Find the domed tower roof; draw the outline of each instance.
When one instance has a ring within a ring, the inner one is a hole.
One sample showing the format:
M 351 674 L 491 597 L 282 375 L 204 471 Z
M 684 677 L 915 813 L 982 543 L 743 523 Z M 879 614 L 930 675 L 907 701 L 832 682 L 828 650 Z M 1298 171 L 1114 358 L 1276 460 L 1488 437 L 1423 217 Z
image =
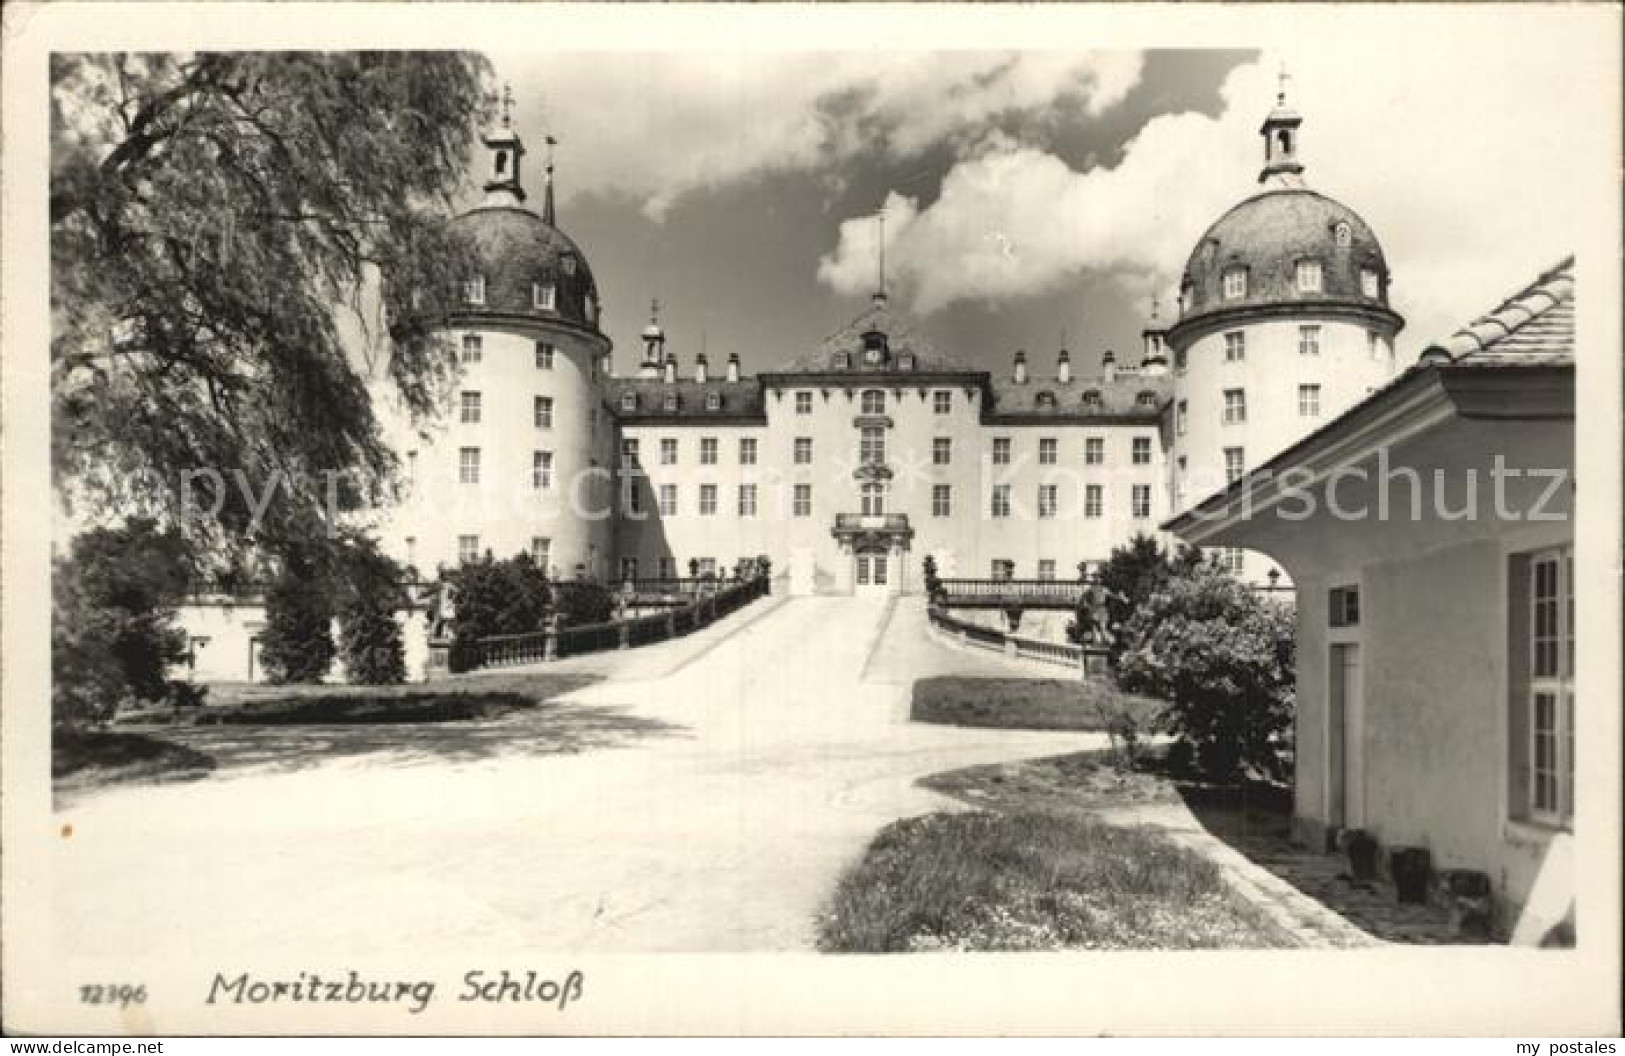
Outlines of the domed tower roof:
M 483 203 L 460 215 L 455 222 L 471 235 L 482 263 L 483 299 L 464 304 L 463 312 L 566 322 L 597 333 L 601 303 L 590 265 L 578 245 L 556 225 L 551 154 L 546 167 L 544 202 L 541 215 L 524 205 L 526 194 L 521 180 L 522 142 L 509 126 L 510 98 L 504 100 L 503 126 L 486 134 L 482 139 L 491 156 Z M 550 150 L 556 141 L 547 137 Z
M 1404 321 L 1388 307 L 1389 271 L 1383 249 L 1369 225 L 1353 209 L 1304 185 L 1296 144 L 1301 115 L 1286 106 L 1283 95 L 1260 129 L 1265 145 L 1265 163 L 1259 178 L 1265 189 L 1237 204 L 1212 224 L 1196 243 L 1188 259 L 1180 285 L 1180 317 L 1171 334 L 1173 339 L 1231 321 L 1238 315 L 1252 316 L 1304 310 L 1369 317 L 1370 321 L 1397 331 Z

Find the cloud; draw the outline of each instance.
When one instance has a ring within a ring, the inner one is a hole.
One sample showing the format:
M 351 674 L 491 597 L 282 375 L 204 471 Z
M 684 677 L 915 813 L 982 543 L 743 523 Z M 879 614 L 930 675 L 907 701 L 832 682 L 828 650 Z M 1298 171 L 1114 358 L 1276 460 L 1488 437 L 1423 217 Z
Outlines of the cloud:
M 888 269 L 918 311 L 928 312 L 959 300 L 999 300 L 1051 292 L 1095 273 L 1111 277 L 1137 296 L 1173 292 L 1190 248 L 1213 219 L 1253 190 L 1261 156 L 1257 129 L 1277 90 L 1276 72 L 1283 57 L 1301 74 L 1289 83 L 1292 104 L 1305 115 L 1302 143 L 1309 184 L 1354 208 L 1374 227 L 1393 267 L 1395 307 L 1409 319 L 1405 343 L 1418 347 L 1488 308 L 1573 247 L 1581 217 L 1563 208 L 1580 198 L 1581 174 L 1595 165 L 1595 85 L 1607 83 L 1603 71 L 1570 69 L 1576 55 L 1598 53 L 1577 39 L 1567 48 L 1549 32 L 1539 44 L 1490 20 L 1457 19 L 1447 62 L 1429 34 L 1322 34 L 1233 69 L 1222 87 L 1223 112 L 1216 118 L 1194 113 L 1158 115 L 1137 131 L 1115 167 L 1076 170 L 1041 146 L 994 137 L 950 168 L 937 199 L 918 207 L 888 236 Z M 819 264 L 818 278 L 840 293 L 866 290 L 874 237 L 848 220 L 836 248 Z
M 600 55 L 559 54 L 538 65 L 533 57 L 495 57 L 497 69 L 513 79 L 521 101 L 519 128 L 533 142 L 549 131 L 561 140 L 561 194 L 584 190 L 631 195 L 656 220 L 685 195 L 783 171 L 833 172 L 860 154 L 905 160 L 944 140 L 979 135 L 998 117 L 1020 116 L 1042 125 L 1072 111 L 1095 116 L 1115 105 L 1140 81 L 1143 60 L 1138 52 L 906 53 L 843 52 L 777 54 L 743 49 L 738 52 L 618 54 L 611 63 Z

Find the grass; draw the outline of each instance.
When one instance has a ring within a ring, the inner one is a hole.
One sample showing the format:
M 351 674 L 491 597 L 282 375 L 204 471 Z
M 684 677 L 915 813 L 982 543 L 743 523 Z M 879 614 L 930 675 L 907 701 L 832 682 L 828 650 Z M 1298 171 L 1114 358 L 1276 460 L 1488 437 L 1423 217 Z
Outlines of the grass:
M 1152 804 L 1178 804 L 1182 798 L 1180 786 L 1165 776 L 1146 769 L 1122 770 L 1113 765 L 1108 751 L 1090 751 L 1059 756 L 975 766 L 931 775 L 918 782 L 925 787 L 977 807 L 1014 812 L 1039 810 L 1053 813 L 1084 812 L 1106 808 Z
M 190 780 L 205 776 L 215 767 L 214 760 L 202 752 L 149 735 L 129 732 L 75 731 L 55 730 L 52 737 L 52 779 L 74 779 L 87 782 Z
M 819 948 L 826 952 L 867 953 L 943 950 L 972 952 L 1058 949 L 1199 949 L 1277 947 L 1292 943 L 1267 916 L 1232 891 L 1217 866 L 1152 829 L 1111 826 L 1080 814 L 979 812 L 933 814 L 897 822 L 880 831 L 861 860 L 841 879 L 828 911 L 820 920 Z
M 1099 732 L 1104 731 L 1109 717 L 1120 714 L 1134 720 L 1142 731 L 1163 706 L 1159 701 L 1118 691 L 1107 679 L 1038 679 L 943 676 L 921 679 L 914 683 L 910 716 L 914 721 L 972 727 Z

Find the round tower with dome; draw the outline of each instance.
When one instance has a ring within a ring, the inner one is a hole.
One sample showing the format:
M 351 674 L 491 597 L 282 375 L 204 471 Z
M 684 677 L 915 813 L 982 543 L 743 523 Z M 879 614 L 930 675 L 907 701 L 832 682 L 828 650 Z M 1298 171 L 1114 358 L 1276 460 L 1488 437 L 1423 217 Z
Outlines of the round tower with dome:
M 425 574 L 491 552 L 500 559 L 527 551 L 555 577 L 603 574 L 607 566 L 614 498 L 612 479 L 613 425 L 604 403 L 603 386 L 610 372 L 611 340 L 601 331 L 599 294 L 587 258 L 556 222 L 551 155 L 547 162 L 541 212 L 528 208 L 522 177 L 523 144 L 511 125 L 512 96 L 505 93 L 501 126 L 482 136 L 489 164 L 482 202 L 456 218 L 476 246 L 480 271 L 465 280 L 459 307 L 449 322 L 461 369 L 454 404 L 434 435 L 417 439 L 405 457 L 418 507 L 396 527 L 404 557 Z
M 1191 251 L 1180 285 L 1177 322 L 1166 333 L 1173 360 L 1172 424 L 1169 460 L 1175 509 L 1185 509 L 1286 448 L 1388 381 L 1397 371 L 1393 342 L 1404 320 L 1388 306 L 1390 275 L 1381 245 L 1367 223 L 1350 208 L 1306 185 L 1298 146 L 1303 117 L 1287 104 L 1284 86 L 1260 130 L 1265 150 L 1259 191 L 1230 209 L 1207 229 Z M 1232 569 L 1253 580 L 1264 575 L 1263 562 L 1231 554 Z

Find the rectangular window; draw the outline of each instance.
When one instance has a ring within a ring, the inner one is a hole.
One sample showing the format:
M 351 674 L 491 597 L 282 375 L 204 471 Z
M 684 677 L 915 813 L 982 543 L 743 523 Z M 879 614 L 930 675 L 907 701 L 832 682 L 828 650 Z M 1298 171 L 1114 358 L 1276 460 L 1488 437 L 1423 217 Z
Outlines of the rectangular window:
M 1355 627 L 1360 625 L 1360 595 L 1358 586 L 1344 586 L 1331 589 L 1328 595 L 1328 625 L 1334 628 Z
M 951 439 L 944 437 L 935 437 L 932 443 L 932 464 L 937 465 L 948 465 L 951 461 Z
M 662 465 L 675 465 L 678 460 L 678 441 L 674 438 L 661 438 L 660 443 L 660 461 Z
M 1380 335 L 1375 331 L 1366 331 L 1368 356 L 1373 359 L 1379 358 L 1382 353 L 1383 349 L 1382 341 Z
M 1296 277 L 1297 287 L 1300 292 L 1320 292 L 1322 288 L 1322 267 L 1319 261 L 1311 260 L 1299 261 L 1296 267 Z
M 697 567 L 698 574 L 702 578 L 714 578 L 716 574 L 716 559 L 713 557 L 698 558 Z
M 1056 574 L 1056 563 L 1054 559 L 1040 559 L 1037 564 L 1037 578 L 1041 581 L 1054 581 Z
M 700 441 L 700 465 L 716 465 L 718 456 L 718 440 L 713 437 L 702 437 Z
M 1188 400 L 1184 399 L 1180 399 L 1176 405 L 1175 422 L 1175 427 L 1176 435 L 1185 435 L 1187 428 Z
M 539 490 L 551 489 L 553 481 L 553 453 L 548 451 L 535 451 L 533 455 L 533 488 Z
M 1053 438 L 1040 438 L 1039 443 L 1039 464 L 1044 465 L 1053 465 L 1057 463 L 1058 457 L 1058 441 Z
M 479 560 L 481 554 L 479 535 L 458 535 L 458 560 L 462 563 L 471 563 Z
M 1147 437 L 1135 437 L 1132 441 L 1132 464 L 1149 464 L 1151 460 L 1151 439 Z
M 1085 465 L 1100 465 L 1104 463 L 1104 439 L 1100 437 L 1086 437 L 1085 442 Z
M 465 334 L 462 339 L 460 360 L 464 364 L 477 364 L 483 361 L 483 336 L 478 334 Z
M 623 557 L 620 561 L 620 581 L 624 583 L 637 580 L 638 562 L 635 557 Z
M 553 412 L 554 402 L 552 397 L 538 396 L 533 398 L 533 421 L 534 427 L 542 429 L 551 429 L 553 425 Z
M 1223 295 L 1225 299 L 1236 299 L 1245 297 L 1247 290 L 1247 274 L 1244 268 L 1232 268 L 1224 273 L 1222 278 L 1223 288 Z
M 1011 484 L 997 484 L 992 487 L 990 514 L 994 518 L 1008 518 L 1011 513 Z
M 460 394 L 460 421 L 465 424 L 477 424 L 481 421 L 482 401 L 481 393 L 474 391 L 465 391 Z
M 952 403 L 952 395 L 950 391 L 936 389 L 933 393 L 933 410 L 936 415 L 945 415 L 951 413 Z
M 624 483 L 624 509 L 628 515 L 641 516 L 643 511 L 642 502 L 641 475 L 634 475 L 627 478 Z
M 807 517 L 811 516 L 812 498 L 812 486 L 808 484 L 795 484 L 793 490 L 793 504 L 792 508 L 793 516 L 800 517 Z
M 860 410 L 863 415 L 883 415 L 885 411 L 885 394 L 878 390 L 866 390 L 860 394 Z
M 812 464 L 812 439 L 808 437 L 796 437 L 793 443 L 793 464 Z
M 1307 355 L 1318 356 L 1321 350 L 1320 341 L 1322 328 L 1318 325 L 1300 325 L 1298 329 L 1299 333 L 1299 355 Z
M 1227 482 L 1233 482 L 1242 476 L 1245 472 L 1244 449 L 1240 447 L 1225 447 L 1224 452 L 1225 473 Z
M 481 475 L 481 456 L 480 449 L 476 447 L 464 447 L 459 450 L 459 482 L 465 484 L 479 484 Z
M 1223 422 L 1227 424 L 1238 424 L 1246 421 L 1246 411 L 1245 392 L 1241 389 L 1228 389 L 1223 392 L 1224 399 Z
M 992 463 L 998 465 L 1005 465 L 1011 462 L 1011 440 L 1006 437 L 993 438 L 992 445 Z
M 1320 413 L 1320 396 L 1321 386 L 1317 384 L 1301 384 L 1298 388 L 1298 409 L 1301 417 L 1318 417 Z
M 811 414 L 813 400 L 811 392 L 805 391 L 799 391 L 794 394 L 795 406 L 795 412 L 799 415 Z
M 1245 359 L 1245 333 L 1240 331 L 1224 333 L 1225 353 L 1225 362 L 1238 362 Z
M 1528 815 L 1537 820 L 1566 826 L 1571 824 L 1574 806 L 1574 617 L 1572 548 L 1565 547 L 1534 554 L 1529 561 L 1529 593 L 1526 601 L 1529 671 L 1527 750 L 1529 769 Z
M 934 484 L 932 488 L 932 517 L 951 517 L 951 486 L 944 484 Z
M 700 516 L 714 516 L 717 511 L 717 484 L 701 484 L 700 488 L 699 511 Z
M 1015 565 L 1014 560 L 998 558 L 991 561 L 990 570 L 991 578 L 1000 581 L 1009 581 L 1014 577 Z
M 1151 485 L 1137 484 L 1133 486 L 1131 499 L 1132 503 L 1132 516 L 1137 519 L 1149 518 L 1151 511 Z
M 658 509 L 661 516 L 666 517 L 676 516 L 678 509 L 678 490 L 676 484 L 660 484 L 658 491 Z
M 1103 485 L 1091 484 L 1085 486 L 1085 507 L 1084 511 L 1087 518 L 1100 518 L 1103 514 L 1104 499 L 1103 494 Z
M 537 340 L 534 346 L 534 360 L 535 370 L 554 370 L 555 346 L 547 341 Z
M 1055 518 L 1058 507 L 1058 486 L 1053 484 L 1044 484 L 1038 486 L 1038 517 L 1043 518 Z
M 478 275 L 464 282 L 464 299 L 468 303 L 482 306 L 485 302 L 485 279 L 483 275 Z
M 754 517 L 757 513 L 757 484 L 744 484 L 739 486 L 738 495 L 738 513 L 740 517 Z
M 1243 548 L 1228 547 L 1219 548 L 1211 554 L 1211 559 L 1223 570 L 1233 575 L 1240 575 L 1244 570 L 1244 552 Z
M 633 438 L 622 439 L 621 448 L 621 463 L 623 468 L 635 469 L 641 464 L 640 455 L 640 445 L 638 440 Z
M 1369 268 L 1362 268 L 1360 274 L 1362 295 L 1368 298 L 1378 298 L 1380 293 L 1380 287 L 1379 276 L 1376 270 Z
M 553 311 L 556 307 L 556 286 L 551 283 L 533 283 L 533 306 L 534 310 Z
M 532 562 L 545 574 L 548 570 L 550 565 L 551 545 L 551 540 L 547 537 L 536 536 L 531 538 L 529 551 Z
M 864 426 L 860 432 L 860 442 L 859 459 L 862 464 L 874 464 L 885 463 L 885 432 L 883 428 L 878 426 Z
M 757 465 L 758 441 L 754 438 L 740 438 L 739 443 L 739 464 L 744 465 Z
M 657 559 L 657 576 L 661 579 L 670 579 L 675 578 L 675 559 L 669 556 L 663 556 Z

